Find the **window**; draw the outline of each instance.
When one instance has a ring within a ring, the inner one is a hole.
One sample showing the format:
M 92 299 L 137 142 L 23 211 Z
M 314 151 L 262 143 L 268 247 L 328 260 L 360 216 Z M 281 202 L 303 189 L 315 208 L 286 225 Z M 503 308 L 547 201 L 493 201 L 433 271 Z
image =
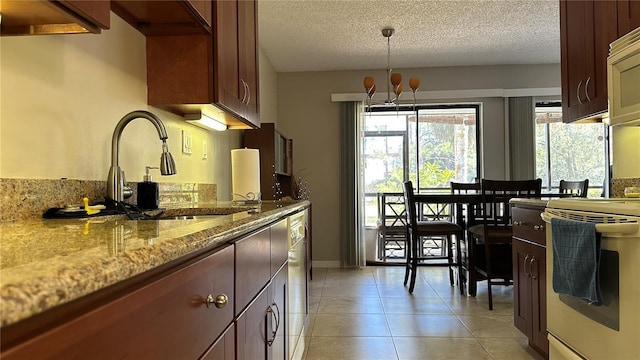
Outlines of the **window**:
M 375 108 L 364 116 L 364 135 L 361 141 L 362 164 L 361 175 L 363 179 L 365 211 L 365 226 L 375 226 L 377 218 L 377 192 L 402 192 L 402 184 L 409 178 L 420 191 L 439 189 L 449 191 L 449 181 L 473 182 L 479 175 L 478 138 L 477 121 L 479 117 L 479 105 L 421 105 L 415 109 L 402 107 L 398 109 L 394 107 Z
M 566 124 L 562 122 L 562 112 L 560 103 L 537 103 L 536 108 L 535 126 L 536 146 L 536 176 L 543 180 L 543 187 L 550 191 L 557 190 L 561 179 L 573 181 L 589 179 L 589 197 L 601 197 L 608 167 L 607 149 L 607 126 L 602 123 Z

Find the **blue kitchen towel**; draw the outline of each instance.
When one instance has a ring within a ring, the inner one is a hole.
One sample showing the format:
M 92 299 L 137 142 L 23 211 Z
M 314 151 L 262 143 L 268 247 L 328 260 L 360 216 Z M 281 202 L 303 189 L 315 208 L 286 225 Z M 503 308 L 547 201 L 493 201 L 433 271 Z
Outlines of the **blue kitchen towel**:
M 596 233 L 594 223 L 571 221 L 555 218 L 551 218 L 553 256 L 553 290 L 558 293 L 581 298 L 593 305 L 602 305 L 602 297 L 600 289 L 599 276 L 600 244 L 599 234 Z

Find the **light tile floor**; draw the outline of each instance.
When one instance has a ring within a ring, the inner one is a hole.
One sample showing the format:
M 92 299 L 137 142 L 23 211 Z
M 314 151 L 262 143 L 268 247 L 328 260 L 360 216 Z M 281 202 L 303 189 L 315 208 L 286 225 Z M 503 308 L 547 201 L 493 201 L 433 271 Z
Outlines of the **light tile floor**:
M 391 267 L 379 266 L 360 269 L 314 269 L 313 279 L 310 283 L 310 315 L 304 360 L 332 359 L 348 360 L 437 359 L 536 359 L 532 350 L 528 349 L 526 337 L 513 326 L 513 287 L 494 286 L 494 311 L 488 311 L 486 284 L 480 282 L 477 297 L 461 295 L 458 286 L 451 288 L 446 267 L 420 267 L 413 296 L 403 284 L 404 268 L 399 266 Z

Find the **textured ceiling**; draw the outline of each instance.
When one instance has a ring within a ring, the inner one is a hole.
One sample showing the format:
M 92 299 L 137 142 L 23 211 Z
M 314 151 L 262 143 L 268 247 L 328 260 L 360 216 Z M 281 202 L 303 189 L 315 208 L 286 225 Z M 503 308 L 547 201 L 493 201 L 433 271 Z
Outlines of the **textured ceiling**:
M 392 27 L 397 31 L 391 39 L 391 67 L 399 68 L 477 65 L 560 63 L 559 18 L 559 0 L 405 0 L 401 1 L 387 0 L 259 0 L 258 4 L 260 45 L 277 72 L 371 69 L 386 68 L 386 40 L 381 33 L 381 28 Z

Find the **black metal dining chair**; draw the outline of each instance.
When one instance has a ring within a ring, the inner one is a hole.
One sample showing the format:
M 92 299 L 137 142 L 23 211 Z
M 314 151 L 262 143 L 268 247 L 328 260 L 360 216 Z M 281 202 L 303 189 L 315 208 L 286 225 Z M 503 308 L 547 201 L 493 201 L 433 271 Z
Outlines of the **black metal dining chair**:
M 576 197 L 587 197 L 588 188 L 590 180 L 586 179 L 582 181 L 572 181 L 560 180 L 559 187 L 559 192 L 562 194 L 570 194 Z
M 454 286 L 454 277 L 453 270 L 454 262 L 453 257 L 452 236 L 462 236 L 462 227 L 451 221 L 438 219 L 437 217 L 431 217 L 426 220 L 418 221 L 416 201 L 414 195 L 412 181 L 406 181 L 403 187 L 407 221 L 407 228 L 409 241 L 407 243 L 407 257 L 404 282 L 405 287 L 410 277 L 409 288 L 409 293 L 413 293 L 417 273 L 418 263 L 429 258 L 422 256 L 421 250 L 422 244 L 421 238 L 440 236 L 446 239 L 447 264 L 449 268 L 449 274 L 451 285 Z
M 475 272 L 475 281 L 487 280 L 489 310 L 493 310 L 492 285 L 513 285 L 512 242 L 512 228 L 510 200 L 514 198 L 531 198 L 540 196 L 542 183 L 541 179 L 509 181 L 483 179 L 481 186 L 481 199 L 480 209 L 482 213 L 482 223 L 469 227 L 469 232 L 472 236 L 472 240 L 468 250 L 471 261 L 471 271 Z

